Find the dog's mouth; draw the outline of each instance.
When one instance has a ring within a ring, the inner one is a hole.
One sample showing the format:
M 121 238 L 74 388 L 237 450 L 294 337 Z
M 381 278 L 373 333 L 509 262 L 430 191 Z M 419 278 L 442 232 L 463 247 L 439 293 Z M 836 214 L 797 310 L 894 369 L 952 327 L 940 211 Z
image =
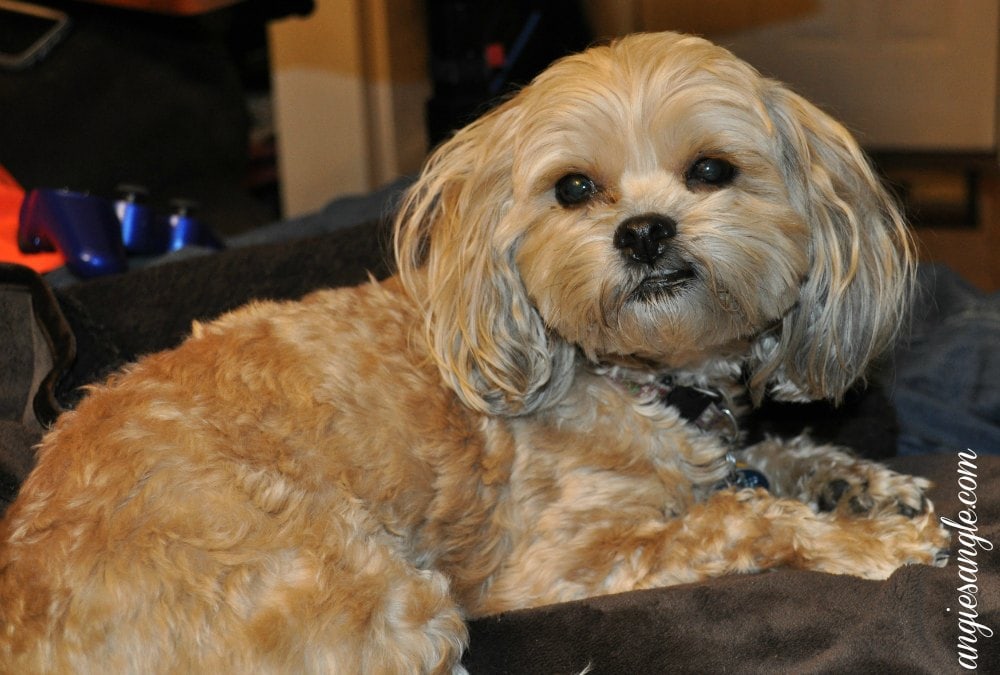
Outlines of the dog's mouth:
M 672 296 L 687 286 L 696 279 L 696 272 L 690 265 L 684 265 L 676 268 L 657 270 L 651 273 L 642 279 L 630 295 L 633 301 L 647 302 L 656 300 L 665 296 Z

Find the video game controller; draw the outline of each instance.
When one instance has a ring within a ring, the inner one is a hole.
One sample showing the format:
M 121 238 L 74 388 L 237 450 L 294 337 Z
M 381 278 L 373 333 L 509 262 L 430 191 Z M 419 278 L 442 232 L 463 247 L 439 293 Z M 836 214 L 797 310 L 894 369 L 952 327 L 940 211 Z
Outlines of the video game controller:
M 64 254 L 68 268 L 76 275 L 85 278 L 122 272 L 127 269 L 126 253 L 121 238 L 121 227 L 110 202 L 86 193 L 62 189 L 34 189 L 26 195 L 21 207 L 18 234 L 18 246 L 23 253 L 58 250 Z
M 222 244 L 195 215 L 197 204 L 189 200 L 176 199 L 170 202 L 171 212 L 167 217 L 158 217 L 147 204 L 147 191 L 140 186 L 121 185 L 117 199 L 112 202 L 88 193 L 62 189 L 37 189 L 29 192 L 21 205 L 18 238 L 19 249 L 25 253 L 58 250 L 64 254 L 68 268 L 78 277 L 89 278 L 127 271 L 129 255 L 156 255 L 178 250 L 190 245 L 222 249 Z
M 165 250 L 166 245 L 164 228 L 160 227 L 152 208 L 147 204 L 148 192 L 143 186 L 125 184 L 118 187 L 118 197 L 114 202 L 114 210 L 121 226 L 121 233 L 123 245 L 128 253 L 141 255 L 158 253 Z
M 211 248 L 223 248 L 223 244 L 214 236 L 212 232 L 197 216 L 197 212 L 200 207 L 197 201 L 181 198 L 174 198 L 168 204 L 171 213 L 166 217 L 166 225 L 165 229 L 167 236 L 166 251 L 177 251 L 184 247 L 193 245 Z

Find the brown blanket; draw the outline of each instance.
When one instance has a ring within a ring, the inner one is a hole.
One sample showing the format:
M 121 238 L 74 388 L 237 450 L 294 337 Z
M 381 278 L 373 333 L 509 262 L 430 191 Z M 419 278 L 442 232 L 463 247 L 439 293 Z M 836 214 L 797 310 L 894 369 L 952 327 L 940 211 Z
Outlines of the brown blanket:
M 464 660 L 472 673 L 580 673 L 659 673 L 674 672 L 935 673 L 962 672 L 962 662 L 986 672 L 1000 672 L 1000 636 L 989 637 L 1000 625 L 1000 555 L 989 547 L 1000 540 L 1000 457 L 976 457 L 974 475 L 964 475 L 961 488 L 957 454 L 892 459 L 897 470 L 927 476 L 937 483 L 931 494 L 940 515 L 961 523 L 960 489 L 967 502 L 976 497 L 978 547 L 955 537 L 952 561 L 943 569 L 918 566 L 900 570 L 888 580 L 879 582 L 807 572 L 781 571 L 605 597 L 484 618 L 470 623 L 471 644 Z M 357 283 L 371 270 L 378 277 L 388 273 L 378 230 L 368 225 L 313 239 L 222 253 L 59 289 L 53 299 L 42 293 L 20 293 L 23 275 L 9 269 L 0 278 L 14 298 L 30 297 L 56 366 L 64 364 L 56 392 L 59 405 L 72 406 L 81 386 L 145 352 L 171 347 L 185 334 L 192 318 L 208 318 L 255 297 L 294 298 L 317 286 Z M 884 449 L 891 415 L 882 399 L 867 398 L 835 415 L 826 409 L 802 409 L 792 415 L 802 424 L 804 413 L 836 422 L 838 441 Z M 8 419 L 0 419 L 0 511 L 33 463 L 30 446 L 39 433 L 22 425 L 20 412 L 29 400 L 19 394 Z M 10 339 L 3 342 L 8 364 L 33 364 L 32 341 L 24 341 L 26 354 L 15 354 Z M 766 431 L 788 426 L 772 412 Z M 14 336 L 24 325 L 7 321 L 1 326 Z M 0 375 L 8 388 L 15 382 L 10 368 Z M 71 365 L 65 352 L 75 342 L 76 356 Z M 47 408 L 45 397 L 35 401 L 35 412 Z M 807 424 L 819 431 L 823 425 L 811 419 Z

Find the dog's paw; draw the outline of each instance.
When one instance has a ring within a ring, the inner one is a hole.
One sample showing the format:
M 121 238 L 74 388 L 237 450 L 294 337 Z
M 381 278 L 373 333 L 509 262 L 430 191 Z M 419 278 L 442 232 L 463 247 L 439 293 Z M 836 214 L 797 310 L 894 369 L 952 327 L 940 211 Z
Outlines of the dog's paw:
M 827 513 L 819 514 L 818 518 L 836 524 L 837 536 L 815 542 L 811 567 L 822 571 L 853 575 L 871 579 L 885 579 L 902 566 L 917 564 L 945 567 L 949 557 L 950 533 L 941 526 L 930 505 L 926 513 L 913 517 L 906 517 L 893 513 L 885 513 L 873 518 L 862 519 Z
M 876 463 L 862 460 L 856 460 L 848 463 L 835 463 L 820 467 L 808 478 L 806 488 L 807 500 L 818 512 L 833 512 L 843 516 L 874 517 L 885 514 L 898 514 L 910 518 L 926 513 L 930 506 L 925 494 L 931 483 L 925 479 L 898 473 Z

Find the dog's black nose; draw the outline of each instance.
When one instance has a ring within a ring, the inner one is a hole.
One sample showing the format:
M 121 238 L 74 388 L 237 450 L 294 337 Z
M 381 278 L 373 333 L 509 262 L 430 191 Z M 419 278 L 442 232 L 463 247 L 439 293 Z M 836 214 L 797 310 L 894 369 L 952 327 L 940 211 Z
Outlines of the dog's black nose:
M 652 265 L 663 255 L 667 248 L 667 241 L 677 235 L 677 226 L 675 221 L 668 217 L 657 214 L 644 214 L 627 218 L 618 226 L 613 239 L 614 246 L 626 256 L 637 262 Z

